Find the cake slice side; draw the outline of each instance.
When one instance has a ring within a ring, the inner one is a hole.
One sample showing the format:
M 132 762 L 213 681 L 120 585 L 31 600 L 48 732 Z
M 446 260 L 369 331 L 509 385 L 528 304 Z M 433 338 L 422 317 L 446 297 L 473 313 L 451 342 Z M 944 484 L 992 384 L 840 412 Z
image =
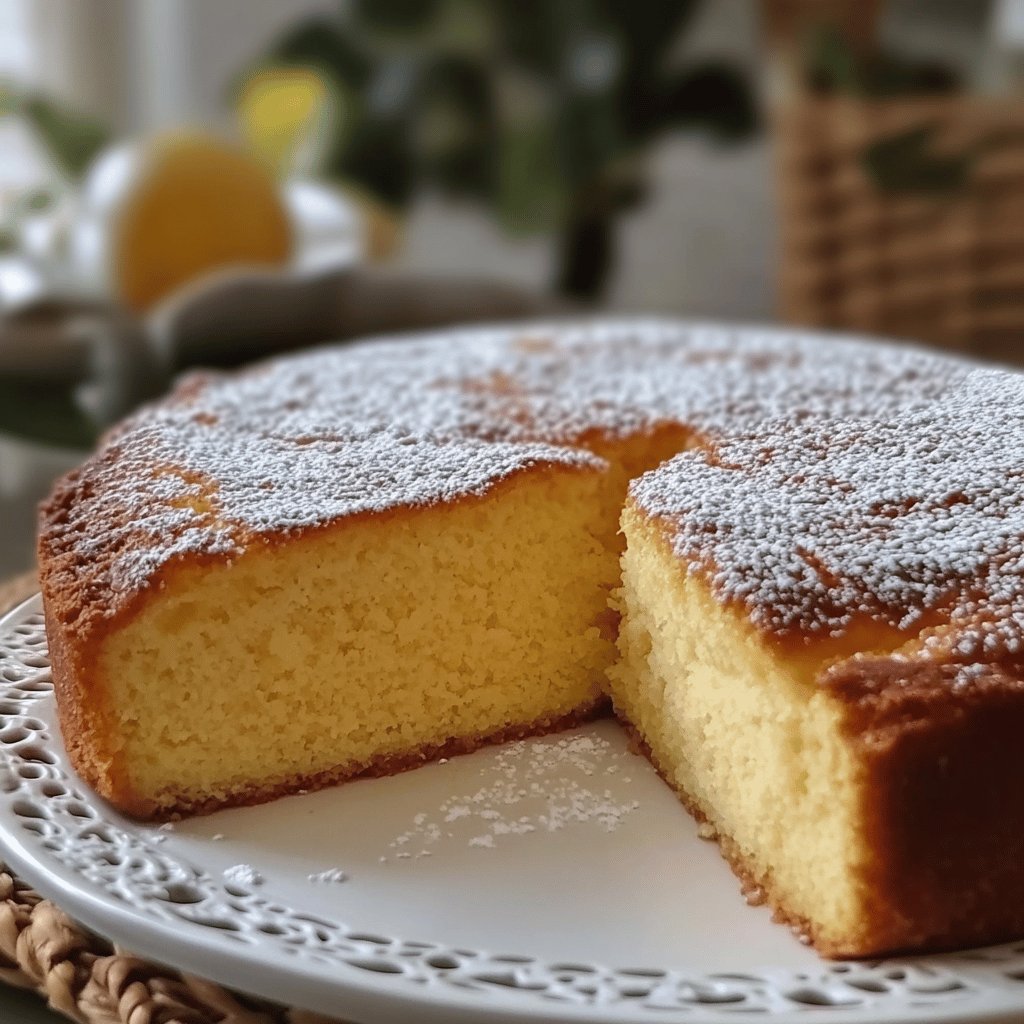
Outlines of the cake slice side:
M 84 638 L 58 613 L 59 597 L 43 581 L 61 691 L 62 728 L 77 768 L 105 797 L 133 815 L 161 817 L 248 802 L 369 772 L 390 772 L 487 741 L 546 729 L 593 712 L 605 701 L 599 684 L 615 650 L 606 599 L 615 576 L 614 519 L 603 469 L 596 465 L 536 465 L 492 486 L 486 493 L 439 505 L 355 516 L 296 537 L 253 539 L 243 554 L 227 559 L 182 559 L 164 566 L 129 614 Z
M 858 821 L 864 771 L 841 734 L 842 707 L 829 693 L 812 691 L 800 663 L 788 664 L 774 657 L 743 617 L 719 604 L 703 581 L 686 573 L 655 525 L 627 506 L 622 522 L 628 545 L 622 560 L 623 583 L 617 597 L 622 618 L 619 639 L 621 661 L 609 671 L 609 688 L 616 713 L 633 728 L 657 769 L 697 817 L 708 824 L 752 901 L 766 898 L 783 917 L 807 930 L 820 949 L 832 949 L 864 929 L 859 891 L 867 855 Z
M 994 671 L 957 687 L 957 666 L 936 658 L 931 637 L 946 627 L 931 627 L 913 636 L 875 622 L 853 625 L 842 638 L 811 643 L 781 642 L 753 626 L 743 609 L 716 596 L 705 572 L 679 559 L 660 525 L 628 504 L 622 520 L 628 544 L 622 562 L 620 662 L 609 671 L 614 708 L 635 732 L 657 769 L 697 817 L 707 823 L 750 899 L 768 901 L 777 915 L 829 957 L 854 957 L 944 949 L 1004 940 L 1024 934 L 1023 765 L 1018 737 L 1024 734 L 1024 683 Z

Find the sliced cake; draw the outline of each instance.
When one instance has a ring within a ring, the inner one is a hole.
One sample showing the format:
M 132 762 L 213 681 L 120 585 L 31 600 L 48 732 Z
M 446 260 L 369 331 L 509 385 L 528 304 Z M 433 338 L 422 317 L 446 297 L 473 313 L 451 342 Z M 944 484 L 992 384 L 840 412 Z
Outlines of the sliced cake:
M 797 424 L 787 419 L 680 456 L 635 482 L 622 520 L 628 546 L 623 559 L 621 662 L 610 671 L 614 709 L 636 732 L 662 776 L 717 836 L 723 851 L 745 883 L 829 955 L 859 956 L 996 941 L 1024 934 L 1024 689 L 1020 624 L 1024 619 L 1024 521 L 1018 456 L 1009 440 L 1024 428 L 1024 380 L 982 372 L 935 406 L 882 424 L 858 420 Z
M 548 730 L 597 712 L 608 700 L 688 806 L 707 823 L 745 883 L 830 955 L 852 956 L 970 944 L 1024 935 L 1024 534 L 1022 378 L 906 349 L 781 331 L 627 320 L 478 329 L 332 348 L 271 362 L 236 376 L 197 376 L 117 429 L 86 464 L 59 483 L 40 514 L 40 572 L 62 733 L 78 772 L 128 814 L 157 819 L 265 799 L 363 774 L 394 771 L 489 741 Z

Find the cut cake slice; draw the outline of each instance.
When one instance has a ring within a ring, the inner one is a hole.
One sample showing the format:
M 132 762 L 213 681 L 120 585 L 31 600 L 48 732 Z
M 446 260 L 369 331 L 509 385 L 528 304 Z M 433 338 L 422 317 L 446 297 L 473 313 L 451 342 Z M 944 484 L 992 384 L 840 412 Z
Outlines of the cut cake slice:
M 697 817 L 708 822 L 736 873 L 827 955 L 844 957 L 939 949 L 1011 939 L 1024 933 L 1024 694 L 1017 633 L 1022 601 L 1019 498 L 1013 457 L 994 438 L 1008 398 L 981 376 L 965 399 L 987 410 L 968 439 L 950 428 L 964 412 L 940 407 L 888 424 L 784 424 L 679 456 L 635 482 L 621 522 L 627 541 L 619 600 L 621 661 L 610 672 L 615 710 L 635 731 L 657 769 Z

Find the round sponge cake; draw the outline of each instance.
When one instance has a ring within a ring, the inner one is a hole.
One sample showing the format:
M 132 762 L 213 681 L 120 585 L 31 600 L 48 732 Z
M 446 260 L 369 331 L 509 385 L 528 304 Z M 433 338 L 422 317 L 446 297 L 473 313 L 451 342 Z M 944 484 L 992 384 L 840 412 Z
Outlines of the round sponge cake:
M 62 729 L 77 770 L 126 812 L 150 818 L 210 810 L 369 773 L 390 772 L 502 738 L 549 730 L 613 707 L 691 809 L 710 822 L 735 870 L 762 886 L 781 914 L 834 956 L 933 948 L 1024 934 L 1024 716 L 1020 453 L 1024 448 L 1023 380 L 907 348 L 776 330 L 625 320 L 469 329 L 318 350 L 230 376 L 196 375 L 116 429 L 84 466 L 61 481 L 40 514 L 40 569 Z

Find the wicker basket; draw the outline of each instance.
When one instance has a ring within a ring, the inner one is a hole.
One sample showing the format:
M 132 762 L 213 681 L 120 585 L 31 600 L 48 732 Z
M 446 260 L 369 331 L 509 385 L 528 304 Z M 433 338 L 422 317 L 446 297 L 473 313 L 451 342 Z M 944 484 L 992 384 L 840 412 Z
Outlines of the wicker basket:
M 874 101 L 801 95 L 790 98 L 776 114 L 775 123 L 782 220 L 780 286 L 782 316 L 791 323 L 910 338 L 1004 362 L 1024 363 L 1024 102 L 954 97 Z M 978 157 L 972 167 L 968 186 L 954 193 L 935 195 L 886 194 L 869 179 L 861 159 L 872 142 L 928 124 L 939 125 L 937 148 L 957 154 L 996 131 L 1006 140 Z

